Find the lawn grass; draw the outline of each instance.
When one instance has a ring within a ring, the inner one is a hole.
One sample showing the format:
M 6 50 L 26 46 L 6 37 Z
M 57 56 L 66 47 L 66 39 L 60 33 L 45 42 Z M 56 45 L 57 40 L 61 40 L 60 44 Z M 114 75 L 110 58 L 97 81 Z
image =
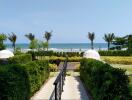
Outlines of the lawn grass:
M 101 56 L 101 59 L 106 62 L 112 64 L 121 64 L 128 65 L 132 65 L 132 56 Z

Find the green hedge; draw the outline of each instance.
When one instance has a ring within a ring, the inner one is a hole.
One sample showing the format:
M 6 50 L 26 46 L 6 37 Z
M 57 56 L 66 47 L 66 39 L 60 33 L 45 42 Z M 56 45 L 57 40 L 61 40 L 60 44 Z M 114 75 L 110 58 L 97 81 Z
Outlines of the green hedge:
M 99 54 L 102 56 L 130 56 L 130 53 L 127 51 L 115 50 L 111 50 L 107 51 L 99 51 Z
M 67 55 L 69 57 L 77 56 L 77 57 L 81 56 L 81 53 L 77 52 L 60 52 L 46 51 L 28 51 L 28 53 L 33 55 L 36 56 L 51 56 L 64 57 Z
M 21 64 L 13 65 L 13 64 L 9 66 L 9 65 L 4 66 L 0 66 L 0 100 L 29 100 L 29 99 L 41 86 L 49 76 L 49 66 L 48 61 L 44 60 L 46 61 L 32 61 L 26 64 Z
M 83 80 L 87 88 L 90 90 L 93 97 L 93 100 L 130 100 L 128 99 L 132 97 L 130 97 L 129 84 L 128 76 L 126 75 L 125 74 L 125 70 L 120 69 L 111 67 L 111 66 L 106 63 L 92 59 L 83 59 L 81 60 L 80 73 L 81 79 Z
M 32 57 L 31 54 L 23 54 L 19 55 L 15 55 L 15 56 L 8 59 L 8 63 L 11 64 L 19 64 L 17 63 L 23 64 L 27 63 L 31 61 L 32 61 Z

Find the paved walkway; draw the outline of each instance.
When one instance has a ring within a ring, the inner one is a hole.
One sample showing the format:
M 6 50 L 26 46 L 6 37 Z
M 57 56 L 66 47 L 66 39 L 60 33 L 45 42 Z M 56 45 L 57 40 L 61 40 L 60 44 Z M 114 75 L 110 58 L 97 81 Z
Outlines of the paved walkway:
M 76 77 L 71 76 L 67 76 L 65 81 L 64 90 L 62 93 L 62 100 L 89 100 L 89 99 L 85 90 L 81 81 L 79 77 L 75 76 Z
M 42 86 L 40 90 L 36 93 L 35 94 L 30 100 L 49 100 L 50 97 L 53 91 L 54 87 L 54 85 L 53 84 L 56 78 L 57 77 L 53 77 L 49 79 L 47 83 Z
M 89 100 L 89 99 L 83 86 L 81 80 L 80 82 L 80 78 L 76 76 L 75 77 L 73 76 L 66 76 L 65 84 L 63 89 L 64 91 L 62 93 L 62 100 Z M 51 77 L 53 78 L 49 79 L 47 83 L 42 86 L 40 90 L 36 93 L 35 94 L 30 100 L 49 100 L 50 97 L 52 93 L 54 88 L 53 83 L 54 82 L 56 77 Z
M 80 79 L 76 73 L 72 71 L 73 72 L 69 72 L 71 76 L 66 76 L 66 80 L 64 82 L 65 84 L 63 88 L 64 91 L 62 93 L 62 98 L 60 99 L 65 100 L 89 100 L 89 99 L 86 92 Z M 54 85 L 53 84 L 56 78 L 57 77 L 53 77 L 49 79 L 47 83 L 42 86 L 40 90 L 36 93 L 35 94 L 30 100 L 49 100 L 50 97 L 53 91 L 54 87 Z M 78 63 L 71 62 L 73 63 L 68 63 L 68 68 L 71 69 L 75 69 L 73 68 L 71 67 L 75 67 L 76 63 L 77 65 Z M 61 67 L 63 64 L 62 62 Z

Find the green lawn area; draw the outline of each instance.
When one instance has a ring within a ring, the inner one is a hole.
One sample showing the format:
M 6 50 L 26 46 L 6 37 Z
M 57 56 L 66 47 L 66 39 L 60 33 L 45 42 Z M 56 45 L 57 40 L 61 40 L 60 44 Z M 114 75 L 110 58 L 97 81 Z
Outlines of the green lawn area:
M 113 64 L 121 64 L 128 65 L 132 65 L 132 56 L 101 56 L 101 59 L 108 63 Z

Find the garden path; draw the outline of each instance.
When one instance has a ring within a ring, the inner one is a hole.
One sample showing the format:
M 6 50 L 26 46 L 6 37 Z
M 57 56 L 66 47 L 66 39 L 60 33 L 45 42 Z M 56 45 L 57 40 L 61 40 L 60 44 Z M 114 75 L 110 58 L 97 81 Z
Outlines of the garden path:
M 62 93 L 62 98 L 60 99 L 65 100 L 90 100 L 80 79 L 78 74 L 75 72 L 72 71 L 68 73 L 70 73 L 69 75 L 71 76 L 66 76 L 66 78 L 64 82 L 64 86 L 63 89 L 64 91 Z M 56 78 L 57 77 L 53 77 L 51 78 L 47 81 L 48 82 L 44 84 L 39 91 L 35 93 L 35 95 L 29 100 L 49 100 L 50 97 L 53 91 L 54 87 L 54 85 L 53 84 Z M 68 63 L 68 66 L 74 66 L 75 66 L 75 62 L 74 64 L 72 63 Z M 77 62 L 76 64 L 78 64 Z M 72 67 L 69 67 L 70 68 Z

